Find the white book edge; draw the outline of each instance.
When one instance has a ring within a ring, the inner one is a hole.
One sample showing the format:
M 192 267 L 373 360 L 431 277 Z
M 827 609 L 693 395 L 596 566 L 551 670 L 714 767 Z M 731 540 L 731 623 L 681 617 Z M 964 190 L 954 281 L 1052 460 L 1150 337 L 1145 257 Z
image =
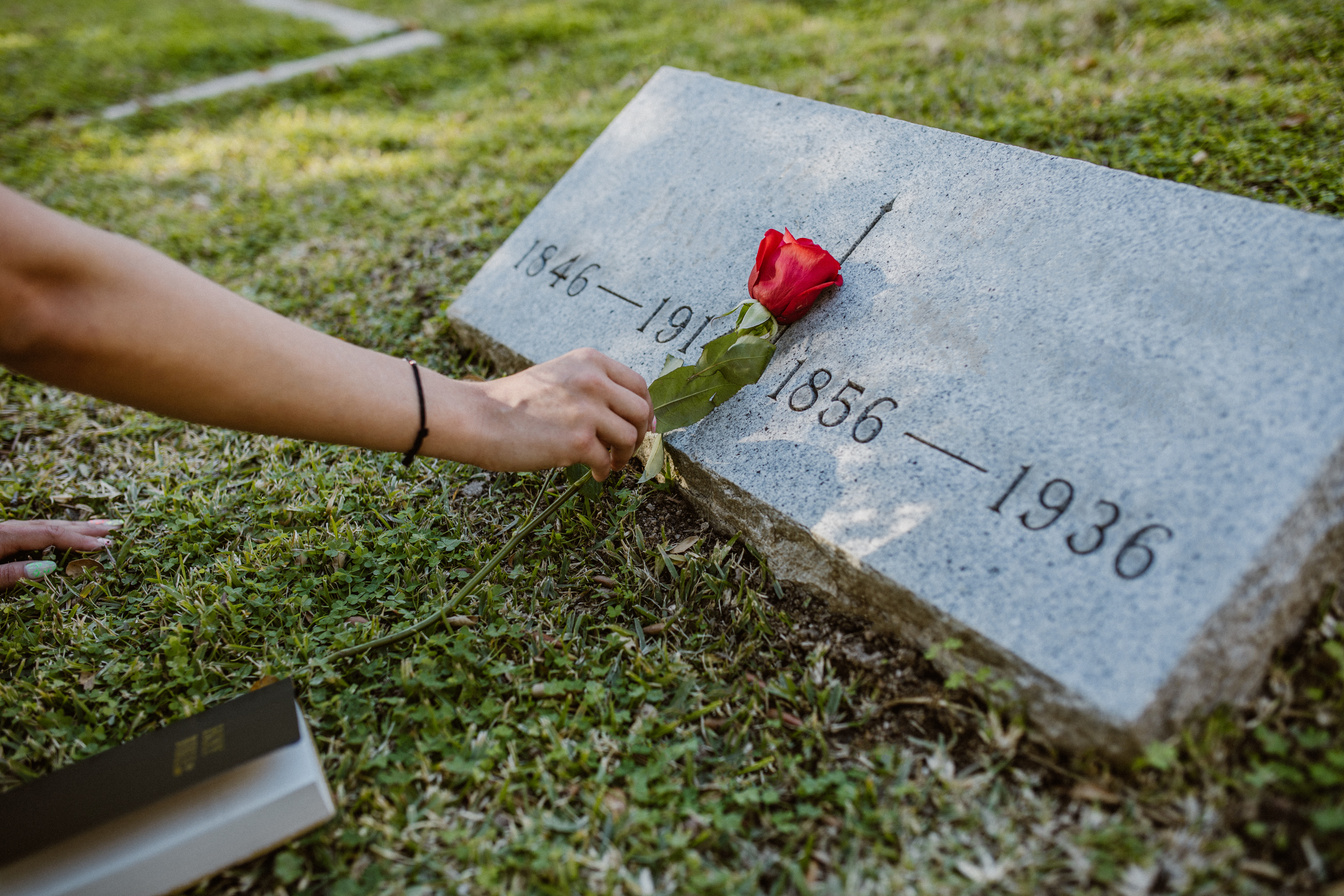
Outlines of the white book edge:
M 126 815 L 44 849 L 0 870 L 0 896 L 107 896 L 113 894 L 153 896 L 172 893 L 217 872 L 261 854 L 324 823 L 335 815 L 335 807 L 307 725 L 296 703 L 300 732 L 299 740 Z

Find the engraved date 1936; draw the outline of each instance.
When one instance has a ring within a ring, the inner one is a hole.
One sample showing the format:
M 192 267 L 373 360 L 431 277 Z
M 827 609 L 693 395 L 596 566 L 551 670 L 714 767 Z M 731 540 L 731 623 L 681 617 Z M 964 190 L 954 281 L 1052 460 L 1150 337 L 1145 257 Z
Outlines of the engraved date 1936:
M 1173 538 L 1174 532 L 1164 524 L 1150 523 L 1139 527 L 1128 535 L 1114 555 L 1111 567 L 1120 578 L 1128 580 L 1136 579 L 1149 571 L 1156 559 L 1154 547 Z M 1100 498 L 1087 507 L 1088 516 L 1080 523 L 1081 527 L 1064 537 L 1066 546 L 1074 555 L 1087 556 L 1101 552 L 1108 543 L 1108 532 L 1121 522 L 1123 513 L 1119 504 Z M 1034 504 L 1017 517 L 1023 527 L 1032 531 L 1044 531 L 1058 522 L 1074 506 L 1075 488 L 1071 482 L 1062 478 L 1051 478 L 1039 487 Z M 1018 474 L 994 503 L 987 508 L 994 513 L 1002 513 L 1006 503 L 1029 478 L 1033 465 L 1022 465 Z

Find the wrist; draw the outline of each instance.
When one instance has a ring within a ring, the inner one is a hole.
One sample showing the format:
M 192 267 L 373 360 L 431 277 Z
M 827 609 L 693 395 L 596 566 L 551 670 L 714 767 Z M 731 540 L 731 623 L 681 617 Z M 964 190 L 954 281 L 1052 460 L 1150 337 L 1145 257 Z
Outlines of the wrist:
M 488 433 L 494 432 L 497 409 L 484 388 L 485 383 L 456 380 L 422 367 L 420 371 L 426 404 L 426 426 L 429 431 L 420 450 L 420 456 L 440 458 L 483 467 L 492 467 L 491 457 L 498 454 L 497 444 Z M 413 438 L 417 419 L 415 410 L 408 421 L 407 438 Z
M 414 383 L 418 408 L 418 428 L 412 445 L 405 453 L 402 460 L 403 466 L 409 466 L 421 450 L 425 440 L 429 433 L 427 426 L 426 402 L 419 365 L 413 359 L 407 359 Z

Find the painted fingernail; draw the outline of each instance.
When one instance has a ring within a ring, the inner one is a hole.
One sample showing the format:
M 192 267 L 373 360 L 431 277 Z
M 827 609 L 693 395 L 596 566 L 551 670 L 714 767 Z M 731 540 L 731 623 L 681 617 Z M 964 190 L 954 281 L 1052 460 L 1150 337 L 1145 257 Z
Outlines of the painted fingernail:
M 124 525 L 124 521 L 120 519 L 96 519 L 90 520 L 90 524 L 102 526 L 113 529 L 122 527 Z
M 43 561 L 35 561 L 27 563 L 24 568 L 25 577 L 31 579 L 37 579 L 45 576 L 56 570 L 57 564 L 53 561 L 45 560 Z

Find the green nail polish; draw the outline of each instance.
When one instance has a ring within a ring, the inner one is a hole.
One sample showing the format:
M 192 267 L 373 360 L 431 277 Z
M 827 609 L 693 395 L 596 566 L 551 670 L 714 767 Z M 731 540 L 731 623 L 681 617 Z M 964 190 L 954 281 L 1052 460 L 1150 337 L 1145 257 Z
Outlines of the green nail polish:
M 24 568 L 25 576 L 30 579 L 35 579 L 43 577 L 56 570 L 57 564 L 53 561 L 45 560 L 43 561 L 35 561 L 27 563 Z

